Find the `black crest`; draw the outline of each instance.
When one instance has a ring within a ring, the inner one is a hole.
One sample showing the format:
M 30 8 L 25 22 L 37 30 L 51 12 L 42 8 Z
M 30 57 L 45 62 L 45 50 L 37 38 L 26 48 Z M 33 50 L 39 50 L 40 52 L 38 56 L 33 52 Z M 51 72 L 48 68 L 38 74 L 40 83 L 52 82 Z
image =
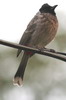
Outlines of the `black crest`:
M 59 5 L 50 6 L 50 5 L 46 3 L 47 4 L 42 5 L 42 7 L 38 10 L 42 13 L 50 13 L 54 15 L 55 15 L 55 10 L 54 12 L 55 8 Z

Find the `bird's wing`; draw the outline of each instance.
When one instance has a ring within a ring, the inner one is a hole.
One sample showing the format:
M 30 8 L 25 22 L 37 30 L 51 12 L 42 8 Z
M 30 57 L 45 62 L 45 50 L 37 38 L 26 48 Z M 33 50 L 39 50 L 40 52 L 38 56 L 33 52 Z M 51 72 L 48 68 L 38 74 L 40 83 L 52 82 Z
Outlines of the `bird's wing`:
M 27 45 L 31 37 L 31 36 L 35 30 L 37 22 L 38 16 L 39 13 L 38 12 L 30 22 L 27 27 L 27 28 L 24 33 L 23 36 L 22 36 L 20 41 L 19 44 L 23 45 Z M 17 53 L 17 58 L 22 50 L 19 49 Z

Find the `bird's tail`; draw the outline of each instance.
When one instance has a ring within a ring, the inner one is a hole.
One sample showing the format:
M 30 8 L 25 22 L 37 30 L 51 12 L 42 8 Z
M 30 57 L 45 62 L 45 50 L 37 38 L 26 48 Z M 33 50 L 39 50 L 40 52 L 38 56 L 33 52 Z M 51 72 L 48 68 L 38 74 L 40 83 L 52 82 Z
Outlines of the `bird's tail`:
M 31 56 L 25 53 L 27 52 L 24 52 L 21 62 L 17 71 L 14 77 L 14 80 L 13 81 L 15 85 L 22 85 L 23 81 L 24 72 L 29 58 Z

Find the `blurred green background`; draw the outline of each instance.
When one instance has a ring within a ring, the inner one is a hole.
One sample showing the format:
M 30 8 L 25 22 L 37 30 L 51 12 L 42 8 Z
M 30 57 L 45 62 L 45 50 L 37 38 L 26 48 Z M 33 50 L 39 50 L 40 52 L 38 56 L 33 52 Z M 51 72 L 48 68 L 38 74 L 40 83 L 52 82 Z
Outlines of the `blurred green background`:
M 18 58 L 16 57 L 17 51 L 16 49 L 11 48 L 1 45 L 0 46 L 0 100 L 66 100 L 66 63 L 62 61 L 52 58 L 44 56 L 37 54 L 34 55 L 29 61 L 25 71 L 23 83 L 23 87 L 20 87 L 14 86 L 12 81 L 15 74 L 17 70 L 21 59 L 21 54 Z M 63 21 L 62 17 L 64 16 L 64 18 L 66 17 L 63 13 L 57 12 L 57 15 L 59 20 L 60 27 L 59 28 L 55 39 L 46 47 L 51 48 L 52 48 L 58 51 L 66 52 L 66 31 L 62 23 L 60 23 L 60 22 L 64 22 Z M 16 44 L 16 41 L 15 42 Z

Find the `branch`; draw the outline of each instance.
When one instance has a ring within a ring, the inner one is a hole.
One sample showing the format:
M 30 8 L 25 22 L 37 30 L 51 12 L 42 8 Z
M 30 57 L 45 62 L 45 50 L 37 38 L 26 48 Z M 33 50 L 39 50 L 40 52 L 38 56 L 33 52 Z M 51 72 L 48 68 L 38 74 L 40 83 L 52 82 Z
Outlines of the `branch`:
M 35 48 L 28 47 L 23 45 L 21 45 L 14 43 L 9 42 L 2 40 L 0 40 L 0 44 L 4 45 L 18 49 L 24 50 L 27 51 L 31 51 L 31 52 L 40 54 L 51 57 L 61 60 L 66 62 L 66 53 L 58 52 L 56 52 L 55 49 L 53 53 L 52 50 L 53 49 L 46 49 L 48 50 L 44 49 L 44 51 L 41 51 Z

